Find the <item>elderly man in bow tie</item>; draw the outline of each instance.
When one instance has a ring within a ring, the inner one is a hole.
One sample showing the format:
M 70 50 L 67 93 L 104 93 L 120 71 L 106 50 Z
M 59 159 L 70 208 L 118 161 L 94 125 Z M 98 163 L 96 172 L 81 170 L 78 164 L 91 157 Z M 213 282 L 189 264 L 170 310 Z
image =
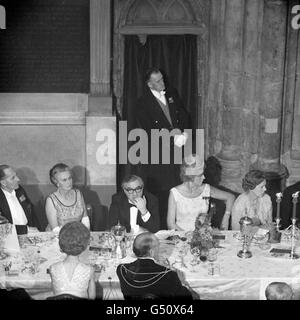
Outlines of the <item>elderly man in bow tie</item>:
M 183 106 L 183 104 L 176 90 L 165 86 L 164 78 L 160 70 L 156 68 L 148 70 L 145 77 L 146 87 L 145 93 L 137 102 L 135 112 L 135 119 L 136 127 L 143 129 L 147 132 L 148 138 L 148 164 L 140 164 L 136 167 L 137 173 L 144 179 L 147 189 L 152 193 L 158 197 L 159 202 L 161 229 L 167 229 L 166 217 L 168 206 L 168 202 L 169 190 L 180 183 L 179 173 L 180 165 L 175 160 L 175 152 L 181 151 L 183 155 L 182 148 L 186 143 L 188 136 L 183 130 L 191 128 L 189 115 Z M 159 138 L 159 144 L 155 145 L 154 141 L 150 141 L 151 133 L 155 129 L 162 133 L 170 132 L 175 128 L 179 133 L 169 139 L 170 145 L 164 143 L 162 138 Z M 153 163 L 151 156 L 155 152 L 159 155 L 159 159 L 158 163 Z M 168 163 L 163 162 L 163 152 L 169 154 L 169 159 Z
M 120 224 L 126 227 L 126 231 L 135 234 L 137 234 L 146 230 L 154 233 L 159 230 L 159 224 L 158 201 L 155 196 L 145 190 L 143 181 L 139 176 L 133 175 L 126 175 L 122 182 L 122 190 L 112 196 L 112 202 L 109 211 L 109 215 L 108 219 L 110 228 L 120 222 Z
M 8 221 L 16 226 L 16 230 L 18 234 L 26 234 L 28 231 L 28 226 L 32 227 L 32 231 L 38 231 L 35 227 L 37 222 L 34 217 L 33 208 L 32 204 L 25 191 L 19 184 L 20 179 L 18 177 L 16 173 L 10 166 L 6 165 L 0 165 L 0 214 L 8 219 Z

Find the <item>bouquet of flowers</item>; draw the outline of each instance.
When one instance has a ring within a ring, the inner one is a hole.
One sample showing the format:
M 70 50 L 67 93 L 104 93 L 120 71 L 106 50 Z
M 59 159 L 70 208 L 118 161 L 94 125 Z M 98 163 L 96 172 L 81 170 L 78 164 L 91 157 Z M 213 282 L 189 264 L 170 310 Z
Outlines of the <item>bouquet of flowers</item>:
M 197 217 L 195 221 L 195 229 L 193 232 L 191 241 L 190 246 L 191 244 L 191 249 L 197 248 L 200 252 L 206 250 L 213 248 L 215 244 L 213 238 L 213 230 L 210 224 L 210 218 L 212 218 L 208 215 L 204 215 L 200 213 Z

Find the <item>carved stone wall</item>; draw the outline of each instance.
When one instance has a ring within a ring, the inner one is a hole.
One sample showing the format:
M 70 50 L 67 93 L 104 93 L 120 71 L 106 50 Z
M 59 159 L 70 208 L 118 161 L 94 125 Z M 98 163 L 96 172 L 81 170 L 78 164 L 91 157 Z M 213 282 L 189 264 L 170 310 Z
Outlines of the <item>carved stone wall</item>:
M 199 94 L 198 113 L 198 128 L 205 128 L 205 157 L 212 155 L 218 156 L 223 168 L 222 184 L 241 193 L 241 181 L 245 173 L 251 168 L 258 168 L 273 176 L 286 177 L 285 164 L 290 172 L 288 184 L 300 179 L 300 85 L 297 77 L 300 69 L 299 30 L 291 30 L 290 23 L 291 6 L 298 4 L 298 0 L 216 0 L 188 1 L 170 0 L 166 1 L 154 0 L 117 0 L 115 4 L 114 37 L 114 91 L 119 112 L 122 106 L 123 70 L 123 34 L 174 34 L 191 33 L 198 34 L 198 90 Z
M 237 191 L 242 191 L 241 184 L 242 177 L 251 168 L 258 168 L 273 176 L 286 177 L 286 171 L 281 162 L 282 147 L 281 142 L 282 132 L 284 123 L 282 119 L 285 78 L 285 66 L 288 1 L 232 0 L 224 1 L 221 7 L 216 0 L 211 5 L 210 44 L 210 66 L 209 99 L 207 112 L 207 132 L 208 154 L 216 154 L 223 167 L 222 183 L 226 186 Z

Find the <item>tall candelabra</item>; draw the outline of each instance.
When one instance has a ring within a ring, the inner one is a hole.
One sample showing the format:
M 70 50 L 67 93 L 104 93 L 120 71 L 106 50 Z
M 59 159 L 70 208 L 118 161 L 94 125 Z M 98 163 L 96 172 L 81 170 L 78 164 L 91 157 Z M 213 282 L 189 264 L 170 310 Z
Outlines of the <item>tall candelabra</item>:
M 276 218 L 275 223 L 276 221 L 276 230 L 279 231 L 280 225 L 280 205 L 282 198 L 282 193 L 280 192 L 281 193 L 276 193 L 276 201 L 277 205 Z
M 291 218 L 292 224 L 286 229 L 286 233 L 289 234 L 290 232 L 291 244 L 291 249 L 290 258 L 293 259 L 298 259 L 299 257 L 299 255 L 295 254 L 296 236 L 296 234 L 298 234 L 300 230 L 297 228 L 296 223 L 297 220 L 296 215 L 296 208 L 298 200 L 298 195 L 300 191 L 298 191 L 293 194 L 292 195 L 293 208 L 292 215 L 292 220 Z
M 240 229 L 242 237 L 242 249 L 238 252 L 237 256 L 241 258 L 251 258 L 252 256 L 252 254 L 250 250 L 249 251 L 249 247 L 251 240 L 251 232 L 253 223 L 252 219 L 247 216 L 247 212 L 246 215 L 240 219 L 239 224 L 240 222 Z

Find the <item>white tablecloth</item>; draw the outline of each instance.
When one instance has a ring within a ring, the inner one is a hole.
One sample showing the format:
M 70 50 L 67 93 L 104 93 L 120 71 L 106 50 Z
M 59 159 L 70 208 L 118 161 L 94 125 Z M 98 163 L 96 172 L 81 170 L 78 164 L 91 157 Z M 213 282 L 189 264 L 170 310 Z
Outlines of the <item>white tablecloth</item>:
M 265 299 L 264 292 L 267 285 L 273 281 L 283 281 L 289 283 L 297 291 L 300 287 L 300 260 L 293 260 L 285 258 L 275 258 L 270 255 L 269 250 L 262 250 L 256 245 L 250 246 L 253 256 L 248 259 L 242 259 L 236 256 L 241 247 L 239 240 L 234 237 L 235 232 L 227 231 L 225 240 L 220 242 L 220 246 L 225 248 L 218 248 L 218 257 L 216 262 L 220 267 L 220 275 L 208 275 L 209 262 L 201 263 L 195 266 L 191 266 L 190 262 L 192 258 L 187 241 L 175 244 L 167 241 L 161 241 L 160 254 L 163 261 L 166 257 L 172 268 L 179 270 L 182 281 L 202 299 L 241 299 L 245 300 L 256 299 Z M 49 231 L 30 235 L 31 243 L 26 245 L 19 253 L 11 254 L 7 258 L 0 260 L 0 288 L 14 288 L 19 287 L 24 288 L 36 299 L 43 299 L 51 295 L 51 279 L 46 269 L 55 262 L 62 260 L 65 256 L 59 249 L 57 236 Z M 128 251 L 127 257 L 118 261 L 100 256 L 96 260 L 93 252 L 88 250 L 81 255 L 81 260 L 87 262 L 93 260 L 101 268 L 101 272 L 97 273 L 97 279 L 104 290 L 103 294 L 105 299 L 123 299 L 115 270 L 118 264 L 135 261 L 134 255 Z M 28 252 L 38 252 L 40 263 L 37 273 L 31 273 L 32 263 L 28 257 Z M 11 262 L 10 271 L 19 271 L 18 275 L 8 275 L 3 268 Z M 178 257 L 178 249 L 183 246 L 186 253 L 183 257 L 183 265 Z M 92 233 L 93 239 L 97 240 L 102 233 Z M 277 244 L 272 247 L 282 247 L 282 244 Z

